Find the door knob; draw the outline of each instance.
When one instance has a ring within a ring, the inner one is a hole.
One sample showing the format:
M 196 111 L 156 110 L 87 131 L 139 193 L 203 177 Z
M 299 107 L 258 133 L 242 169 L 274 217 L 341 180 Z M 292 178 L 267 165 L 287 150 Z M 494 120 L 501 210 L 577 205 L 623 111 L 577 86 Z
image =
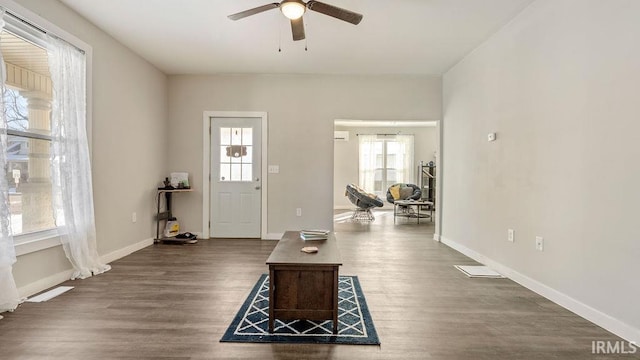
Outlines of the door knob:
M 256 186 L 255 189 L 258 190 L 261 188 L 260 186 Z

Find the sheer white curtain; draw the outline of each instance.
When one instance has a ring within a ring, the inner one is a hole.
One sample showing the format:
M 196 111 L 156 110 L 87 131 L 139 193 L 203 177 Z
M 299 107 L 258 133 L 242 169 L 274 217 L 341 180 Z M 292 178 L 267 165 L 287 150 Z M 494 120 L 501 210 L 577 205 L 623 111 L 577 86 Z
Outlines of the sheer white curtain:
M 377 136 L 375 135 L 370 135 L 358 134 L 359 144 L 359 183 L 358 185 L 366 191 L 370 192 L 374 192 L 375 183 L 376 169 L 382 165 L 377 163 L 379 160 L 376 155 L 376 146 L 380 146 L 376 144 Z
M 20 300 L 12 272 L 12 266 L 16 261 L 16 257 L 11 227 L 11 217 L 9 203 L 9 191 L 8 182 L 6 177 L 7 169 L 7 147 L 8 143 L 7 132 L 8 125 L 4 110 L 4 97 L 6 73 L 6 67 L 0 51 L 0 158 L 0 267 L 0 312 L 9 311 L 14 310 L 20 302 Z M 5 25 L 3 18 L 5 11 L 0 8 L 0 33 Z
M 75 268 L 72 278 L 86 278 L 109 270 L 110 266 L 102 263 L 97 251 L 91 171 L 88 142 L 86 130 L 86 63 L 84 54 L 66 42 L 52 36 L 48 36 L 48 56 L 54 95 L 52 107 L 52 172 L 53 194 L 56 212 L 56 221 L 59 226 L 61 240 L 66 255 Z
M 385 136 L 381 138 L 377 135 L 369 135 L 359 134 L 359 185 L 364 189 L 370 192 L 373 192 L 380 196 L 385 196 L 388 187 L 394 183 L 413 183 L 415 171 L 414 167 L 414 135 L 399 135 Z
M 414 170 L 415 166 L 414 165 L 414 135 L 396 135 L 395 140 L 400 145 L 397 153 L 398 159 L 396 166 L 398 177 L 397 182 L 404 183 L 415 183 Z

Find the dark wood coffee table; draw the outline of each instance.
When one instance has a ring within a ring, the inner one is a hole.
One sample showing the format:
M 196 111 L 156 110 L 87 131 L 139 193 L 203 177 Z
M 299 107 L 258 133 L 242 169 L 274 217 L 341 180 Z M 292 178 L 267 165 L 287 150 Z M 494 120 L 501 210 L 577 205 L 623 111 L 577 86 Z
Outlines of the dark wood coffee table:
M 286 231 L 269 257 L 266 263 L 269 267 L 269 332 L 273 332 L 275 319 L 288 320 L 302 319 L 311 320 L 333 320 L 333 333 L 337 334 L 338 318 L 338 270 L 341 262 L 334 234 L 330 233 L 327 240 L 303 241 L 298 231 Z M 309 254 L 300 250 L 307 246 L 314 246 L 318 248 L 318 252 Z

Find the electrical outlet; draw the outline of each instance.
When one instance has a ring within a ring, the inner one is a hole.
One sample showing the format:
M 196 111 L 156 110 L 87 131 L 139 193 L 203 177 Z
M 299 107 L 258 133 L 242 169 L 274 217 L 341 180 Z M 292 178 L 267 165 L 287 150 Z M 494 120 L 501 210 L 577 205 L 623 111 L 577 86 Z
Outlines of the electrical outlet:
M 544 241 L 543 237 L 537 236 L 536 237 L 536 250 L 541 251 L 541 252 L 544 251 Z
M 508 229 L 508 241 L 510 242 L 514 242 L 514 235 L 515 237 L 514 230 L 512 229 Z
M 296 216 L 302 216 L 302 209 L 300 208 L 296 208 Z
M 131 218 L 133 223 L 136 223 L 137 221 L 137 214 L 138 213 L 134 212 L 133 211 L 132 216 Z

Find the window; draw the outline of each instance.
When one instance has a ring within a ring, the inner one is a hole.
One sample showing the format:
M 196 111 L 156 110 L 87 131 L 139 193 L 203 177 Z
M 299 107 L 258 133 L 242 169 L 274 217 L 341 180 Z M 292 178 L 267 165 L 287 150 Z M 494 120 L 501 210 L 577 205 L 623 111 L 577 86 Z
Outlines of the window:
M 71 279 L 86 278 L 109 270 L 110 266 L 102 263 L 97 252 L 89 146 L 90 140 L 86 129 L 91 127 L 87 104 L 91 104 L 91 94 L 87 84 L 91 82 L 91 48 L 80 40 L 17 5 L 10 4 L 11 9 L 0 8 L 2 19 L 0 30 L 0 51 L 2 63 L 0 100 L 2 100 L 1 127 L 2 131 L 0 161 L 3 168 L 9 167 L 11 171 L 1 175 L 0 184 L 3 199 L 0 203 L 0 251 L 8 256 L 2 258 L 3 277 L 10 277 L 11 266 L 16 260 L 16 256 L 60 245 L 74 268 Z M 45 27 L 39 27 L 14 14 L 14 6 Z M 2 292 L 15 291 L 15 283 L 2 281 Z M 10 192 L 14 195 L 14 210 L 8 197 Z M 27 153 L 25 176 L 24 158 L 19 158 Z M 13 162 L 9 161 L 7 152 L 14 156 Z M 5 109 L 5 101 L 14 103 Z M 15 231 L 10 226 L 12 221 L 16 223 Z M 51 29 L 53 33 L 45 32 L 45 28 Z M 14 232 L 22 232 L 16 238 Z
M 50 165 L 51 157 L 50 115 L 51 99 L 51 82 L 49 76 L 47 53 L 44 49 L 27 40 L 11 31 L 12 26 L 8 26 L 0 34 L 0 46 L 7 69 L 7 78 L 3 95 L 4 105 L 4 115 L 7 120 L 8 146 L 7 150 L 8 164 L 5 176 L 9 185 L 9 195 L 12 230 L 13 235 L 31 234 L 47 230 L 55 229 L 58 224 L 54 222 Z
M 388 187 L 396 183 L 411 183 L 413 178 L 413 135 L 398 135 L 391 137 L 372 135 L 359 135 L 360 148 L 359 175 L 361 187 L 383 198 L 385 197 Z
M 253 145 L 252 147 L 253 132 L 253 128 L 228 128 L 222 127 L 220 130 L 220 181 L 228 182 L 229 181 L 241 181 L 243 182 L 252 181 Z

